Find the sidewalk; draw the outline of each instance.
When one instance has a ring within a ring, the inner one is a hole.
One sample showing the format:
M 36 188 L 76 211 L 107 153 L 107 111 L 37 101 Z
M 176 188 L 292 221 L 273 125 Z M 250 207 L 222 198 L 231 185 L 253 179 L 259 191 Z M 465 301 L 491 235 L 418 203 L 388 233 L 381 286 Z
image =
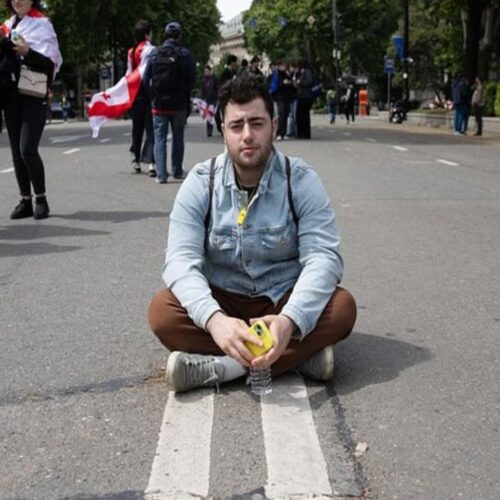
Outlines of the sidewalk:
M 405 124 L 421 127 L 425 127 L 437 129 L 442 129 L 450 132 L 453 130 L 454 116 L 453 112 L 440 115 L 427 113 L 409 112 Z M 496 139 L 500 140 L 500 118 L 486 117 L 483 120 L 483 137 Z M 469 135 L 473 134 L 475 130 L 475 121 L 473 115 L 469 119 Z M 388 123 L 388 112 L 379 112 L 378 118 Z

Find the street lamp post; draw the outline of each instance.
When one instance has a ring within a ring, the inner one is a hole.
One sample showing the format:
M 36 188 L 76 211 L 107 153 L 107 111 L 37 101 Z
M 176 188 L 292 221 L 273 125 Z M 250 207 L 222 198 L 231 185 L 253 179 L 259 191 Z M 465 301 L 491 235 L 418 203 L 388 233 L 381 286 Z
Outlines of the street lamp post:
M 337 0 L 332 0 L 332 19 L 333 37 L 334 35 L 333 44 L 333 52 L 332 54 L 335 61 L 335 102 L 336 114 L 340 113 L 339 112 L 339 70 L 340 50 L 338 49 L 337 28 Z
M 406 114 L 409 109 L 409 0 L 403 0 L 404 20 L 404 51 L 403 55 L 404 67 L 404 72 L 403 76 L 404 80 L 404 84 L 405 104 L 404 108 L 405 120 L 406 118 Z

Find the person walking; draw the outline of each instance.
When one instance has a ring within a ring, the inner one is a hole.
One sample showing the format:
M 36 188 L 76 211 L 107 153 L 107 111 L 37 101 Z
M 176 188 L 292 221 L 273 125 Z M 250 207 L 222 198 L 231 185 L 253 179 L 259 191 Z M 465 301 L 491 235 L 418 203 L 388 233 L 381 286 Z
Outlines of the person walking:
M 202 100 L 204 100 L 208 106 L 212 105 L 215 110 L 217 105 L 218 95 L 218 83 L 211 66 L 207 64 L 204 69 L 204 74 L 201 86 L 200 96 Z M 207 137 L 212 137 L 213 131 L 213 122 L 207 118 L 206 123 L 206 129 Z
M 183 169 L 184 149 L 184 131 L 186 123 L 188 102 L 190 98 L 190 93 L 195 83 L 195 65 L 190 52 L 187 48 L 180 46 L 180 40 L 182 31 L 181 26 L 178 22 L 169 22 L 165 28 L 165 39 L 159 47 L 154 48 L 148 60 L 144 76 L 144 80 L 151 90 L 154 133 L 154 154 L 157 174 L 156 181 L 161 184 L 166 183 L 169 175 L 167 168 L 167 138 L 170 125 L 172 129 L 172 151 L 171 155 L 172 169 L 174 179 L 184 179 L 185 173 Z
M 166 287 L 153 298 L 149 308 L 149 321 L 152 331 L 169 351 L 166 370 L 167 387 L 173 391 L 182 392 L 201 387 L 212 387 L 246 375 L 248 368 L 271 368 L 274 377 L 295 369 L 313 380 L 328 381 L 334 374 L 334 344 L 346 338 L 352 330 L 356 316 L 356 306 L 352 295 L 339 285 L 343 272 L 343 261 L 339 251 L 339 237 L 331 204 L 317 173 L 300 158 L 288 158 L 272 146 L 277 126 L 273 113 L 273 102 L 262 78 L 243 76 L 225 84 L 219 91 L 226 152 L 195 166 L 178 192 L 171 215 L 163 277 Z M 246 329 L 257 320 L 262 320 L 270 330 L 274 346 L 265 354 L 255 358 L 244 342 L 260 343 Z
M 54 76 L 62 64 L 62 59 L 58 44 L 57 36 L 49 19 L 42 14 L 40 0 L 7 0 L 6 5 L 12 16 L 0 26 L 0 88 L 3 98 L 4 115 L 9 138 L 15 173 L 20 192 L 21 200 L 10 215 L 11 219 L 31 218 L 42 219 L 49 217 L 49 206 L 47 200 L 44 164 L 38 150 L 40 141 L 46 122 L 48 106 L 48 92 Z M 36 96 L 27 94 L 34 92 L 17 84 L 28 69 L 41 74 L 46 77 L 47 82 Z M 32 192 L 35 197 L 35 205 L 33 209 Z
M 484 109 L 486 98 L 483 82 L 482 78 L 478 76 L 476 79 L 476 85 L 472 97 L 472 105 L 476 123 L 476 131 L 475 136 L 481 136 L 483 131 L 483 119 Z
M 132 166 L 133 170 L 137 173 L 141 172 L 141 164 L 145 164 L 149 165 L 148 172 L 151 177 L 155 177 L 156 173 L 154 165 L 153 149 L 154 147 L 153 124 L 150 95 L 146 83 L 142 80 L 140 88 L 131 109 L 132 125 L 132 144 L 131 151 L 133 155 Z M 152 38 L 152 27 L 151 23 L 145 20 L 138 20 L 134 28 L 135 45 L 128 50 L 126 75 L 130 74 L 137 68 L 146 63 L 154 47 L 151 42 Z M 145 133 L 145 139 L 143 145 L 143 139 Z
M 327 106 L 328 111 L 330 120 L 330 124 L 335 124 L 336 115 L 337 101 L 337 97 L 336 92 L 334 88 L 330 88 L 327 92 L 326 96 Z
M 349 124 L 351 119 L 352 123 L 356 122 L 355 121 L 355 93 L 354 86 L 351 82 L 347 88 L 346 92 L 344 96 L 344 108 L 346 120 L 346 123 Z

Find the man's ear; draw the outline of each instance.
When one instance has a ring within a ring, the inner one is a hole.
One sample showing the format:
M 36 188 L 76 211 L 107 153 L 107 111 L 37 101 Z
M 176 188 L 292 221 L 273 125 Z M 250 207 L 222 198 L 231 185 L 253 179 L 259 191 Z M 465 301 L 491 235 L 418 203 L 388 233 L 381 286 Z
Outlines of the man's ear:
M 277 117 L 273 117 L 272 120 L 272 125 L 273 137 L 276 137 L 276 134 L 278 126 L 278 119 Z

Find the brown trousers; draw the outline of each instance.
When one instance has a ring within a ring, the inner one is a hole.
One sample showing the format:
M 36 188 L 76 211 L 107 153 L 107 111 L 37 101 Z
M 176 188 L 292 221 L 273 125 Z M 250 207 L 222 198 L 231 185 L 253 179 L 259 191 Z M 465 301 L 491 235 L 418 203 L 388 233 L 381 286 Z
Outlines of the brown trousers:
M 335 344 L 348 336 L 352 330 L 356 317 L 356 305 L 353 297 L 346 289 L 338 287 L 327 304 L 314 330 L 301 341 L 292 339 L 283 354 L 272 366 L 272 375 L 276 376 L 296 368 L 302 364 L 314 354 L 329 345 Z M 181 351 L 200 354 L 225 355 L 215 342 L 209 333 L 195 325 L 170 289 L 163 289 L 153 299 L 149 308 L 149 322 L 152 330 L 164 346 L 171 351 Z M 212 295 L 227 315 L 242 319 L 248 323 L 250 318 L 255 318 L 269 314 L 279 314 L 286 303 L 291 292 L 290 290 L 276 305 L 267 297 L 252 297 L 228 292 L 212 287 Z

